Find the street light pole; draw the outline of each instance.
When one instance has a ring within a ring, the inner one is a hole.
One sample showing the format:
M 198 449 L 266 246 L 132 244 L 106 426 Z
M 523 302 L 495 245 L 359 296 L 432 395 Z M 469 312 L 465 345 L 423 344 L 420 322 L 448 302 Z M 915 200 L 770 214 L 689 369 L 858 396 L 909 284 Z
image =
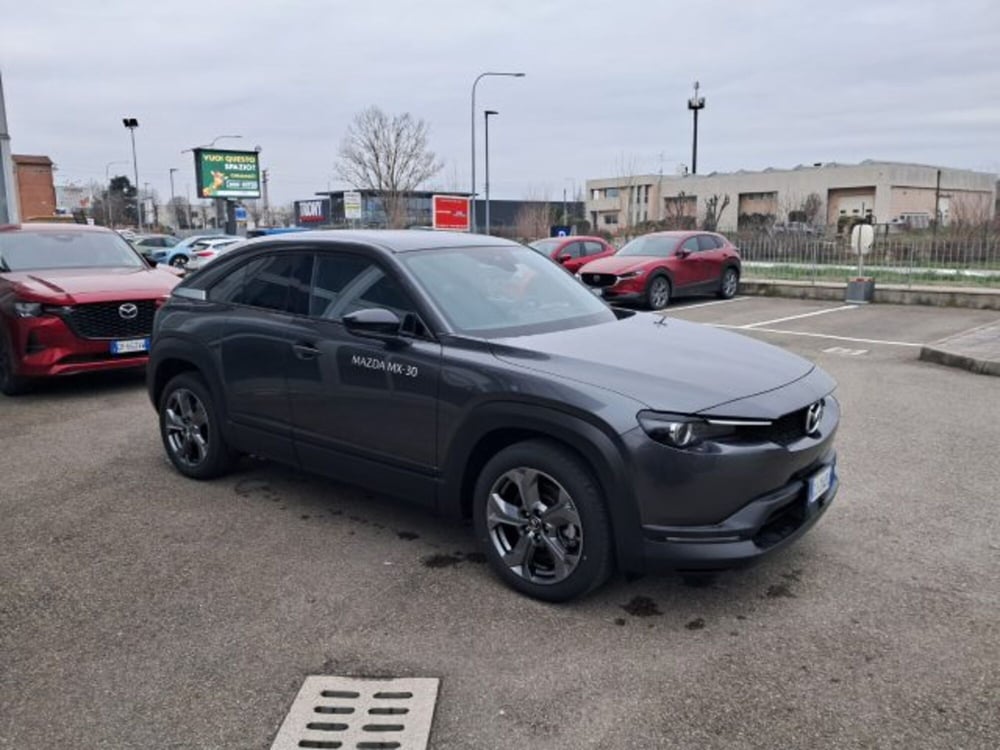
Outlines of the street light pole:
M 171 200 L 171 211 L 175 225 L 179 225 L 179 220 L 177 214 L 177 209 L 175 201 L 174 178 L 174 173 L 178 171 L 178 168 L 170 168 L 169 171 Z
M 476 88 L 480 80 L 485 77 L 491 76 L 514 77 L 526 77 L 524 72 L 483 72 L 476 77 L 472 86 L 471 99 L 471 197 L 471 231 L 475 232 L 477 228 L 475 205 L 476 200 L 476 153 L 475 140 L 476 118 Z
M 123 118 L 123 126 L 130 131 L 133 160 L 136 200 L 136 212 L 139 231 L 143 231 L 143 225 L 142 214 L 139 199 L 139 182 L 134 131 L 139 125 L 136 118 Z
M 489 235 L 491 230 L 490 211 L 490 192 L 489 169 L 489 118 L 500 113 L 494 110 L 484 110 L 485 140 L 485 234 Z
M 688 100 L 688 109 L 692 111 L 693 115 L 693 135 L 692 158 L 692 163 L 691 174 L 697 174 L 697 154 L 698 132 L 698 112 L 705 107 L 705 98 L 698 96 L 700 85 L 697 80 L 694 84 L 694 96 Z

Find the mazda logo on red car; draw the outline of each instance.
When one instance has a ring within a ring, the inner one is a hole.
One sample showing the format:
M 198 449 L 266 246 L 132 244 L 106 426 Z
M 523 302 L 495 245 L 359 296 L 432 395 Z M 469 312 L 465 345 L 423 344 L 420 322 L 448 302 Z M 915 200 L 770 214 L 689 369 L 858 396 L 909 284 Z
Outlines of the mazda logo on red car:
M 132 303 L 124 303 L 118 307 L 119 316 L 125 320 L 131 320 L 136 318 L 138 314 L 138 308 L 136 304 Z

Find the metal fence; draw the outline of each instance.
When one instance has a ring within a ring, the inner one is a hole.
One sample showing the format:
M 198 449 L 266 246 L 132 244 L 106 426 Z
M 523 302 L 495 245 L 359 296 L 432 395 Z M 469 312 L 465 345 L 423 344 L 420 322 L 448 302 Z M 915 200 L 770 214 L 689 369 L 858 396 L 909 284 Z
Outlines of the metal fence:
M 861 256 L 850 246 L 849 242 L 841 238 L 752 236 L 730 238 L 740 250 L 743 261 L 743 277 L 749 279 L 794 280 L 813 282 L 841 281 L 861 275 L 870 276 L 884 284 L 925 285 L 945 285 L 975 287 L 1000 287 L 1000 236 L 958 237 L 878 238 L 868 252 Z

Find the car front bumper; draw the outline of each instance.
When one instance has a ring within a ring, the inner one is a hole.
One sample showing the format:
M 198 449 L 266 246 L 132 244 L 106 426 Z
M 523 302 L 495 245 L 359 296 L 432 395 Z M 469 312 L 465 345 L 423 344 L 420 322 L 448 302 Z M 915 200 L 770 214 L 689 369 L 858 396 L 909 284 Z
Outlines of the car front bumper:
M 135 339 L 146 339 L 147 351 L 118 354 L 111 353 L 111 339 L 86 339 L 78 336 L 57 316 L 46 316 L 38 318 L 20 320 L 16 322 L 11 342 L 14 350 L 14 373 L 21 377 L 36 378 L 71 375 L 80 373 L 144 367 L 148 360 L 148 335 L 131 337 Z
M 645 571 L 715 571 L 743 567 L 754 563 L 771 553 L 789 545 L 809 530 L 828 510 L 839 488 L 834 459 L 828 465 L 834 469 L 830 487 L 812 503 L 807 500 L 807 479 L 798 479 L 777 490 L 755 499 L 719 523 L 699 526 L 665 526 L 643 525 L 642 553 Z

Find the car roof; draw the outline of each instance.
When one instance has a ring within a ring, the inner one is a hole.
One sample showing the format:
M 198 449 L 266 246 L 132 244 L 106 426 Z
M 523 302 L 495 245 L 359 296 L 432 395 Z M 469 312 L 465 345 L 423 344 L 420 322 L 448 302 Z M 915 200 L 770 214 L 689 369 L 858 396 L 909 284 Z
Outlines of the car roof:
M 281 235 L 274 235 L 257 238 L 248 244 L 252 245 L 277 243 L 300 244 L 304 241 L 314 242 L 347 243 L 370 245 L 393 253 L 402 253 L 430 249 L 507 246 L 512 247 L 524 247 L 520 243 L 492 236 L 459 232 L 402 230 L 312 230 L 307 233 L 296 233 Z
M 48 222 L 40 222 L 36 223 L 16 224 L 0 225 L 0 231 L 54 232 L 64 233 L 68 231 L 80 231 L 102 233 L 112 233 L 112 230 L 105 227 L 85 224 Z

